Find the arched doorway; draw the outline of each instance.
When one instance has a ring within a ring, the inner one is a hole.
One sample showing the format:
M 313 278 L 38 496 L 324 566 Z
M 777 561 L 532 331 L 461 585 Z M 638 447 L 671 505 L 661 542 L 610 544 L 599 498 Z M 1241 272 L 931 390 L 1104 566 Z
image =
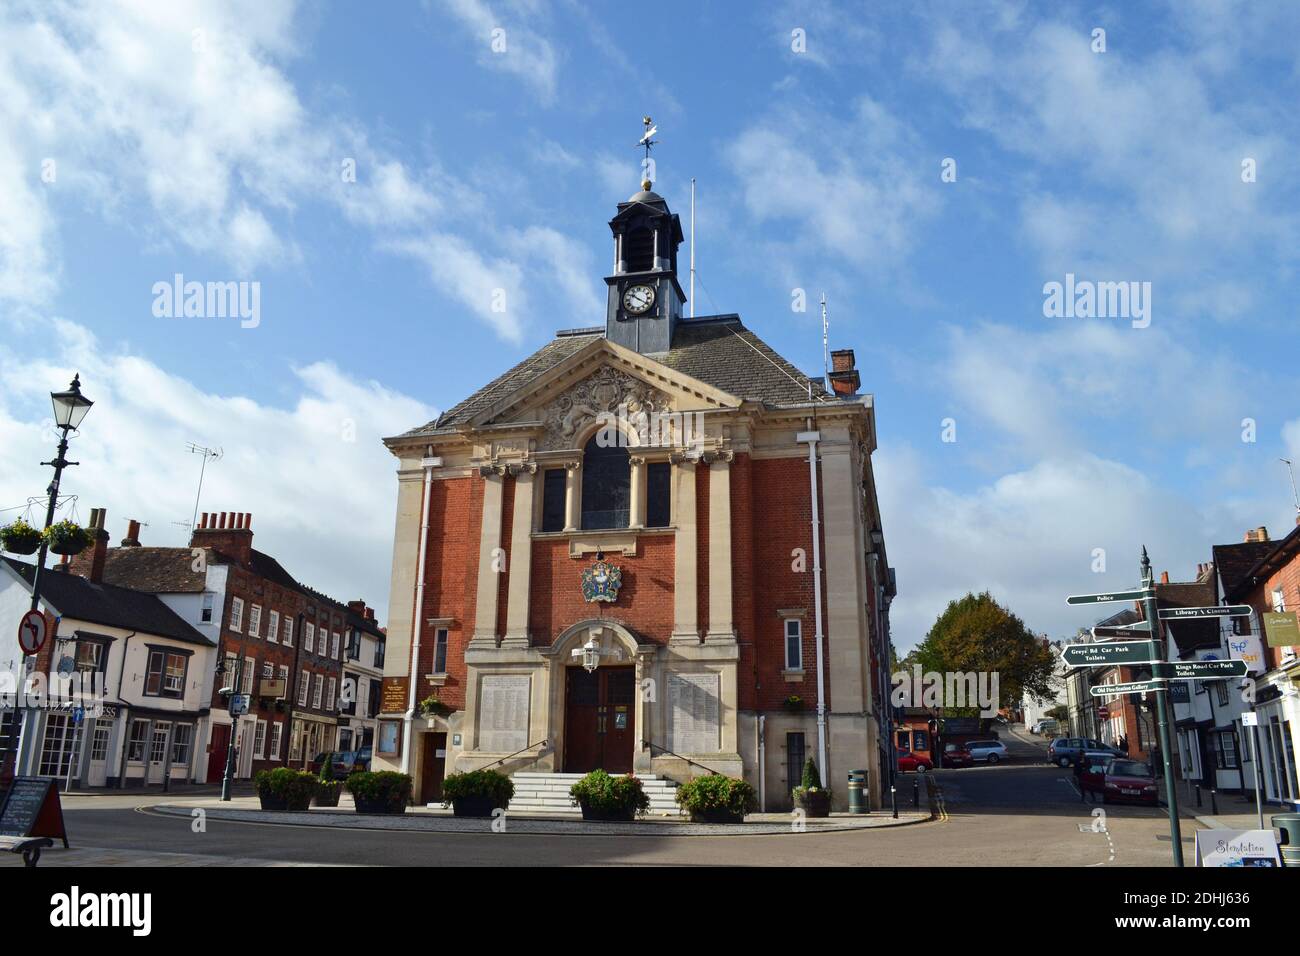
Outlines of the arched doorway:
M 589 621 L 570 627 L 556 642 L 557 681 L 553 683 L 560 695 L 563 743 L 561 771 L 572 773 L 584 773 L 602 768 L 611 774 L 631 772 L 634 768 L 640 730 L 637 657 L 638 647 L 635 638 L 621 626 Z M 593 639 L 602 651 L 597 666 L 589 670 L 571 653 Z

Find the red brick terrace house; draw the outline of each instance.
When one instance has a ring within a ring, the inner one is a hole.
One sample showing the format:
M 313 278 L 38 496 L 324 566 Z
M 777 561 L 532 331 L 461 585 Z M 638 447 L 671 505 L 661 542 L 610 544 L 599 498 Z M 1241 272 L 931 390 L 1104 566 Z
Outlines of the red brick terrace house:
M 801 754 L 814 756 L 843 807 L 848 770 L 868 769 L 872 802 L 878 806 L 889 736 L 887 614 L 894 588 L 886 557 L 871 458 L 877 442 L 873 399 L 860 393 L 852 350 L 835 352 L 829 390 L 778 355 L 734 314 L 686 319 L 677 271 L 679 220 L 646 183 L 611 219 L 614 264 L 603 325 L 567 330 L 436 420 L 385 441 L 399 465 L 391 605 L 375 766 L 411 772 L 422 800 L 436 796 L 444 772 L 494 765 L 513 771 L 581 773 L 595 768 L 682 780 L 713 770 L 749 779 L 771 809 L 788 806 Z M 416 708 L 431 695 L 452 713 L 427 717 Z

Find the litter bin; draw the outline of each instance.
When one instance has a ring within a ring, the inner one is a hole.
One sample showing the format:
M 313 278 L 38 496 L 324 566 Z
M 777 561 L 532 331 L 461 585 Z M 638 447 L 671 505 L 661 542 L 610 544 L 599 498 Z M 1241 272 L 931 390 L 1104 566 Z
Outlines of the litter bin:
M 1281 842 L 1279 848 L 1283 864 L 1287 867 L 1300 867 L 1300 813 L 1287 813 L 1274 815 L 1270 819 L 1271 825 L 1281 831 Z
M 848 771 L 848 810 L 850 814 L 869 814 L 869 795 L 867 791 L 867 769 Z

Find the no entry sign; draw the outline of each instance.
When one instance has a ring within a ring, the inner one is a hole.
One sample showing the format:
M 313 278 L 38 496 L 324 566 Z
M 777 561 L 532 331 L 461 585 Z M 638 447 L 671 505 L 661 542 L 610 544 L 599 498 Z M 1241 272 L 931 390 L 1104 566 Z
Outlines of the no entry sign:
M 41 612 L 33 610 L 25 613 L 20 620 L 18 632 L 18 643 L 24 654 L 30 656 L 39 653 L 45 642 L 47 634 L 46 619 Z

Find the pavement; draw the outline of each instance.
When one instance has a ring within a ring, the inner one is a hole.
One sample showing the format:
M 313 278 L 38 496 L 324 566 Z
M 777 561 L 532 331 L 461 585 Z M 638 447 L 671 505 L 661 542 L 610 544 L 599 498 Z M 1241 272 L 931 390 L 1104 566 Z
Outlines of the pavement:
M 912 783 L 920 783 L 922 821 L 902 826 L 842 826 L 837 818 L 796 833 L 787 814 L 726 830 L 727 835 L 689 830 L 692 824 L 648 821 L 618 827 L 548 819 L 540 829 L 524 818 L 507 818 L 505 827 L 492 831 L 488 821 L 458 821 L 437 811 L 419 810 L 402 817 L 402 828 L 373 828 L 371 821 L 389 819 L 313 810 L 291 823 L 269 824 L 250 794 L 216 807 L 212 793 L 170 794 L 123 793 L 65 798 L 65 816 L 73 850 L 47 850 L 40 865 L 110 865 L 231 865 L 528 866 L 532 865 L 791 866 L 1170 866 L 1171 856 L 1168 816 L 1162 808 L 1082 804 L 1070 772 L 1045 763 L 1045 741 L 1003 728 L 1002 735 L 1013 759 L 995 766 L 952 769 L 899 777 L 900 815 L 911 812 Z M 1182 821 L 1184 857 L 1191 861 L 1194 830 L 1205 824 L 1190 815 Z M 21 865 L 16 858 L 0 860 L 0 866 Z

